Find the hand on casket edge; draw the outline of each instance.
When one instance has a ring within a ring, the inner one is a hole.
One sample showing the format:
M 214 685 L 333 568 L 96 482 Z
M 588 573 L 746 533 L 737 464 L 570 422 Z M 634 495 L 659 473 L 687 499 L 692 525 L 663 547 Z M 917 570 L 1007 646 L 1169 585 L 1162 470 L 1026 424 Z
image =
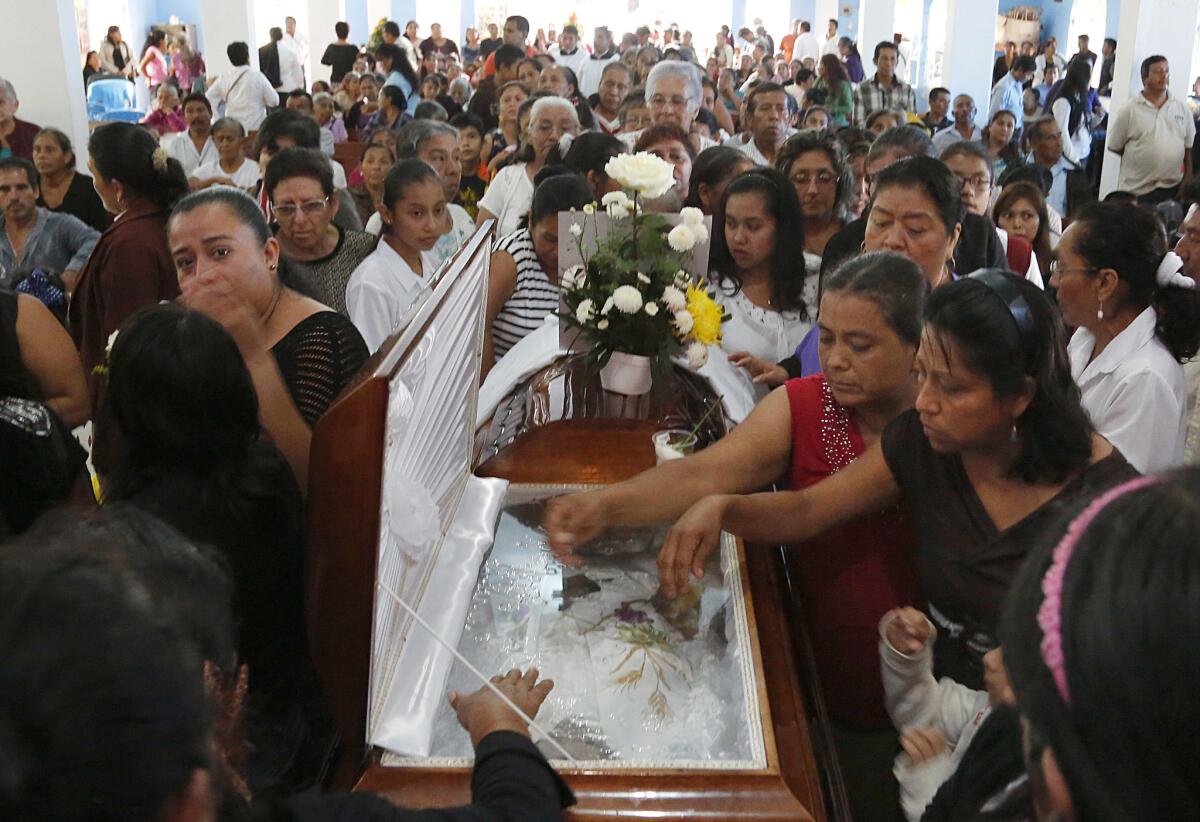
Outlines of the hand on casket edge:
M 478 747 L 480 742 L 490 733 L 502 730 L 514 732 L 529 737 L 528 724 L 489 688 L 483 685 L 477 692 L 467 695 L 453 691 L 448 694 L 450 705 L 456 712 L 459 722 L 470 735 L 473 747 Z M 546 698 L 554 686 L 553 680 L 545 679 L 538 681 L 539 673 L 535 667 L 524 673 L 514 668 L 506 674 L 492 677 L 490 681 L 529 717 L 534 718 Z

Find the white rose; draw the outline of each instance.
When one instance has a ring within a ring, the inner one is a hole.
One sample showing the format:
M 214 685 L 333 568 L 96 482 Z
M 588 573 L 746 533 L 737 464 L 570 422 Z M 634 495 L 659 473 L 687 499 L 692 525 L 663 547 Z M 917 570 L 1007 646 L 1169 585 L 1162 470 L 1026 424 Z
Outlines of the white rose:
M 674 322 L 680 334 L 685 335 L 689 333 L 692 329 L 694 324 L 694 319 L 689 311 L 683 310 L 674 312 Z
M 643 307 L 643 299 L 641 294 L 634 286 L 624 285 L 618 287 L 613 294 L 612 299 L 616 308 L 623 313 L 628 314 L 633 314 L 638 312 Z
M 586 323 L 594 319 L 595 313 L 595 309 L 594 302 L 590 299 L 585 299 L 578 304 L 575 312 L 577 321 L 581 323 Z
M 584 205 L 582 210 L 586 214 L 591 215 L 596 213 L 596 207 L 594 203 L 589 203 Z
M 597 324 L 597 329 L 601 331 L 606 330 L 609 326 L 609 321 L 606 319 L 601 319 Z
M 630 201 L 624 191 L 615 191 L 604 194 L 601 200 L 601 204 L 607 208 L 614 206 L 619 206 L 624 207 L 628 205 Z
M 576 265 L 567 269 L 563 274 L 561 282 L 564 289 L 571 290 L 582 287 L 586 281 L 586 269 L 581 265 Z
M 647 315 L 652 317 L 656 316 L 659 310 L 658 305 L 653 302 L 649 302 L 644 305 L 644 310 Z
M 653 199 L 661 196 L 674 186 L 674 166 L 658 157 L 645 151 L 634 154 L 623 154 L 609 159 L 605 167 L 605 173 L 620 184 L 622 188 L 635 191 L 645 197 Z
M 684 224 L 694 228 L 697 226 L 703 226 L 704 222 L 704 214 L 700 209 L 693 207 L 685 207 L 680 211 L 680 215 Z
M 702 367 L 706 364 L 708 357 L 708 347 L 700 342 L 696 341 L 691 343 L 687 348 L 687 356 L 688 366 L 693 369 L 698 369 Z
M 637 279 L 641 282 L 645 284 L 649 284 L 651 282 L 651 278 L 642 272 L 638 271 L 636 275 Z
M 680 289 L 671 284 L 663 288 L 662 300 L 673 313 L 683 311 L 686 307 L 686 294 Z
M 577 223 L 570 225 L 569 230 L 570 234 L 577 239 L 580 238 L 583 232 L 583 229 L 581 225 Z
M 696 244 L 696 237 L 694 231 L 688 225 L 680 224 L 671 229 L 667 237 L 670 247 L 678 252 L 685 252 L 691 250 Z
M 709 238 L 709 233 L 706 227 L 703 224 L 695 226 L 690 226 L 694 236 L 697 245 L 707 242 Z
M 600 312 L 602 315 L 606 315 L 610 312 L 614 305 L 614 299 L 610 296 L 606 301 Z
M 608 206 L 607 213 L 611 220 L 620 220 L 629 215 L 630 206 L 617 204 L 615 205 Z

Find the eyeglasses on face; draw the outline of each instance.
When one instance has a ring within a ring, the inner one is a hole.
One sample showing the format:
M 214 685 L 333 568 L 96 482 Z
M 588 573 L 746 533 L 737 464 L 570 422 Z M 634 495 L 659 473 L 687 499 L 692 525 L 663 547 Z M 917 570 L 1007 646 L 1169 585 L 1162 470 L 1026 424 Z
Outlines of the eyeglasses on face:
M 662 95 L 654 95 L 649 98 L 648 103 L 651 108 L 658 109 L 672 108 L 673 109 L 685 109 L 688 105 L 688 99 L 681 96 L 666 97 Z
M 293 219 L 299 211 L 308 216 L 315 216 L 325 209 L 329 203 L 329 197 L 323 199 L 306 201 L 301 203 L 293 203 L 271 204 L 272 211 L 277 218 L 287 220 Z
M 820 186 L 826 186 L 833 185 L 839 179 L 836 175 L 830 172 L 823 171 L 816 174 L 802 173 L 797 173 L 790 178 L 793 184 L 800 187 L 806 187 L 815 182 Z
M 992 182 L 989 176 L 981 174 L 970 176 L 958 176 L 960 188 L 969 188 L 976 191 L 981 191 L 990 187 Z
M 1100 270 L 1094 267 L 1082 267 L 1078 266 L 1072 267 L 1064 267 L 1059 260 L 1055 260 L 1050 263 L 1049 270 L 1051 277 L 1074 272 L 1092 272 Z

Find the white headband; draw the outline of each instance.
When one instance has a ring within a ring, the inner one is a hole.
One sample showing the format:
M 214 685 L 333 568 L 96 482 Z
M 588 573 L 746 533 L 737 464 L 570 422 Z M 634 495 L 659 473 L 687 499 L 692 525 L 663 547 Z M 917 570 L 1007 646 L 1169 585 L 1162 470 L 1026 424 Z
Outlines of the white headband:
M 1156 272 L 1156 281 L 1159 288 L 1174 287 L 1192 290 L 1196 288 L 1196 281 L 1182 273 L 1184 262 L 1175 252 L 1171 251 L 1166 254 L 1160 263 Z

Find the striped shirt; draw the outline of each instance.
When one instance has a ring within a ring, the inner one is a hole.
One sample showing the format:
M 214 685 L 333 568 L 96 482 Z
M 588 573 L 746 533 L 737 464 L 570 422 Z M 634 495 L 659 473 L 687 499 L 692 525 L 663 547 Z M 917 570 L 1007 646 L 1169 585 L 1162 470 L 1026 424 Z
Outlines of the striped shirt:
M 492 324 L 493 349 L 497 361 L 525 336 L 541 326 L 547 316 L 558 312 L 560 299 L 558 286 L 550 282 L 536 255 L 529 230 L 525 227 L 498 239 L 495 250 L 508 252 L 515 261 L 517 276 L 516 286 L 512 294 L 502 307 Z

